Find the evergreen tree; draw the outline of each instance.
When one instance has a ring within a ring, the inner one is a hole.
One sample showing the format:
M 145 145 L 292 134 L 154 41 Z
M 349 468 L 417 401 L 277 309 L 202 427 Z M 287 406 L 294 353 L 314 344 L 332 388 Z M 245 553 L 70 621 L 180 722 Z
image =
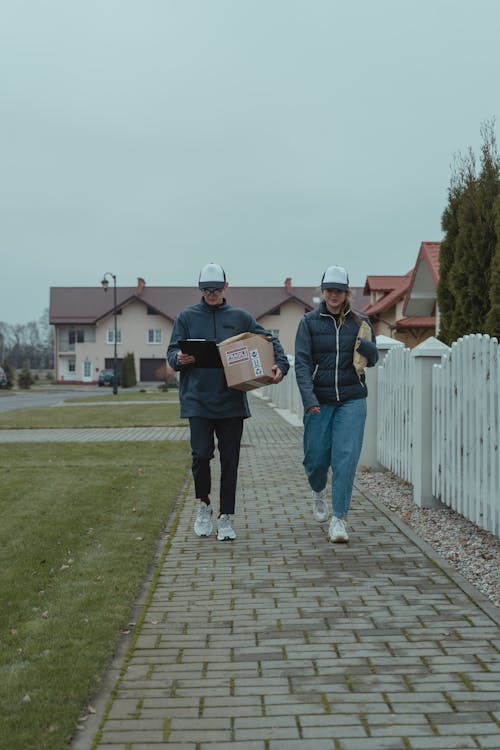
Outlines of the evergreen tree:
M 443 213 L 441 223 L 442 229 L 445 235 L 441 243 L 439 262 L 439 280 L 437 290 L 437 299 L 440 315 L 439 338 L 449 346 L 453 341 L 452 318 L 456 303 L 455 295 L 451 281 L 451 271 L 454 265 L 456 242 L 459 232 L 458 212 L 464 188 L 461 172 L 455 167 L 452 177 L 451 184 L 448 191 L 448 204 Z
M 460 159 L 459 167 L 452 176 L 448 205 L 443 213 L 442 225 L 445 235 L 441 248 L 440 269 L 443 273 L 438 286 L 438 301 L 441 317 L 441 338 L 448 344 L 465 334 L 486 332 L 490 310 L 495 303 L 491 279 L 493 258 L 497 249 L 496 200 L 500 193 L 500 161 L 496 146 L 493 123 L 485 123 L 481 129 L 482 140 L 480 170 L 477 169 L 474 155 L 470 149 L 466 157 Z
M 7 388 L 11 390 L 14 384 L 14 374 L 12 369 L 10 365 L 7 361 L 3 360 L 2 367 L 4 371 L 7 378 Z
M 454 261 L 450 273 L 450 283 L 455 303 L 451 318 L 450 331 L 452 341 L 468 333 L 474 332 L 471 321 L 472 307 L 469 286 L 470 280 L 475 271 L 474 264 L 473 244 L 475 237 L 475 224 L 477 217 L 477 178 L 475 174 L 475 163 L 471 155 L 470 167 L 467 174 L 457 214 L 459 231 L 455 243 Z
M 18 387 L 26 390 L 30 389 L 34 382 L 35 382 L 28 363 L 25 362 L 17 378 L 18 382 Z
M 500 340 L 500 195 L 495 202 L 495 219 L 496 239 L 497 237 L 495 252 L 491 263 L 490 282 L 489 294 L 490 304 L 490 309 L 486 318 L 486 322 L 485 331 Z
M 123 359 L 121 369 L 121 385 L 125 388 L 135 386 L 137 382 L 136 376 L 135 365 L 135 361 L 133 353 L 127 353 Z

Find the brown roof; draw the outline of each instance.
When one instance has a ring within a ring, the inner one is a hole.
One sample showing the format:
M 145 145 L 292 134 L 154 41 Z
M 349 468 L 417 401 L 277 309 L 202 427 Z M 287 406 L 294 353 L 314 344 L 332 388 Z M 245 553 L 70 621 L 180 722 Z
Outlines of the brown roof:
M 100 319 L 113 313 L 113 287 L 108 288 L 106 292 L 101 287 L 50 287 L 49 323 L 54 324 L 94 324 Z M 285 303 L 292 300 L 303 306 L 305 310 L 310 310 L 317 306 L 315 299 L 320 298 L 320 287 L 292 287 L 290 283 L 288 286 L 276 287 L 255 286 L 249 287 L 229 286 L 225 296 L 230 304 L 248 310 L 257 320 L 279 308 Z M 138 301 L 154 309 L 161 315 L 172 321 L 184 307 L 199 302 L 201 298 L 199 290 L 195 287 L 153 287 L 141 285 L 137 287 L 117 287 L 117 308 L 120 309 L 134 300 Z M 362 287 L 352 287 L 353 306 L 361 310 L 365 302 Z
M 439 279 L 439 258 L 441 243 L 439 242 L 422 242 L 420 252 L 424 258 L 425 258 L 432 273 L 437 286 Z
M 400 319 L 391 327 L 397 329 L 422 328 L 430 328 L 435 329 L 436 321 L 435 316 L 413 316 Z
M 389 292 L 395 289 L 399 285 L 402 278 L 405 278 L 400 275 L 369 275 L 366 279 L 364 290 L 364 295 L 370 295 L 371 292 Z
M 411 272 L 408 272 L 405 276 L 382 277 L 368 277 L 371 278 L 393 279 L 390 289 L 391 291 L 372 305 L 369 304 L 364 307 L 364 312 L 371 316 L 377 315 L 388 309 L 393 305 L 397 303 L 399 299 L 405 296 L 410 284 Z
M 439 280 L 439 258 L 441 242 L 422 242 L 419 251 L 416 263 L 411 273 L 410 283 L 407 290 L 405 303 L 403 308 L 403 312 L 415 312 L 415 309 L 408 310 L 413 288 L 420 264 L 425 262 L 430 272 L 435 288 L 433 294 L 433 300 L 429 304 L 434 303 L 436 296 L 436 292 Z M 429 308 L 428 312 L 432 311 Z

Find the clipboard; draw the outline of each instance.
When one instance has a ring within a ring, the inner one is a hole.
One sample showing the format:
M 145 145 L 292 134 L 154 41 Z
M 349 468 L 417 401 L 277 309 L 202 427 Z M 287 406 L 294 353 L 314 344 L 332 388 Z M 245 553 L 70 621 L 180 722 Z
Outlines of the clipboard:
M 191 366 L 201 368 L 217 368 L 221 369 L 223 366 L 219 351 L 215 340 L 197 339 L 187 339 L 185 340 L 179 340 L 178 344 L 183 353 L 194 355 L 196 362 Z

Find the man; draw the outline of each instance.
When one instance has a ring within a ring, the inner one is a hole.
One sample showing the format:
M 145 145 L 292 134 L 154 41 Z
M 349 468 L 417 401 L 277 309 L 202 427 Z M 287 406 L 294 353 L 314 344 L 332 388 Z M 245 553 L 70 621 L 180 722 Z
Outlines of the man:
M 211 262 L 201 269 L 198 286 L 202 294 L 201 302 L 184 309 L 176 318 L 167 354 L 168 363 L 175 370 L 180 372 L 179 393 L 182 417 L 189 419 L 192 456 L 192 469 L 198 506 L 194 529 L 197 536 L 209 536 L 213 529 L 212 517 L 213 511 L 210 499 L 211 483 L 210 462 L 214 455 L 215 447 L 214 434 L 217 439 L 221 465 L 220 510 L 217 522 L 217 539 L 223 541 L 237 538 L 230 519 L 234 512 L 240 448 L 244 419 L 250 416 L 246 392 L 228 388 L 222 367 L 198 367 L 194 355 L 183 352 L 179 342 L 188 339 L 206 339 L 218 342 L 247 331 L 269 337 L 273 345 L 276 363 L 273 367 L 274 383 L 279 383 L 290 368 L 288 360 L 278 339 L 271 336 L 248 311 L 228 305 L 223 295 L 228 285 L 223 267 Z

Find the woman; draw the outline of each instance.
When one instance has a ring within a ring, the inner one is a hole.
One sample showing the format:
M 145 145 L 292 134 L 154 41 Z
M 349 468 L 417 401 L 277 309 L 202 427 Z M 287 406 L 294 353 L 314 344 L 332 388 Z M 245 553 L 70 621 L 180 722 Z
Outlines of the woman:
M 348 272 L 340 266 L 330 266 L 323 275 L 321 284 L 322 300 L 319 307 L 305 315 L 298 328 L 295 345 L 295 373 L 304 408 L 304 467 L 313 494 L 313 514 L 318 523 L 329 519 L 329 511 L 325 497 L 329 466 L 332 470 L 332 501 L 333 515 L 329 527 L 329 539 L 333 542 L 349 542 L 345 519 L 350 505 L 355 474 L 361 450 L 366 416 L 366 400 L 367 392 L 363 370 L 356 361 L 363 357 L 366 366 L 374 366 L 378 359 L 375 335 L 366 317 L 351 309 Z M 367 324 L 371 340 L 359 337 L 363 320 Z

